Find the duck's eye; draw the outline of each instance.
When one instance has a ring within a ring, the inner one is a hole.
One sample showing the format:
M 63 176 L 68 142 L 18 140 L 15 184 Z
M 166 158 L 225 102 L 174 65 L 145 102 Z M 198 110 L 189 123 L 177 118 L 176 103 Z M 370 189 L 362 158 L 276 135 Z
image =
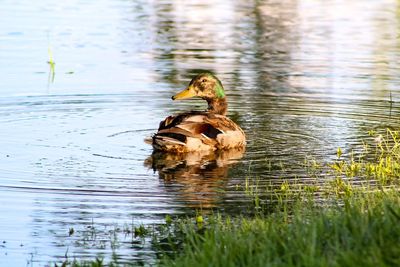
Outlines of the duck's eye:
M 204 79 L 202 81 L 203 83 L 207 81 L 208 80 Z

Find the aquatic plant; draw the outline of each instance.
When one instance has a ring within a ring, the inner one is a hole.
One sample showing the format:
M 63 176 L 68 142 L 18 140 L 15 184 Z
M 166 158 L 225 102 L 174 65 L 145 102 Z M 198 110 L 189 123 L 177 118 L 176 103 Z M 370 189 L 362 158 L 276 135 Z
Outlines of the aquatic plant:
M 51 81 L 53 84 L 55 77 L 55 61 L 54 61 L 52 49 L 50 45 L 48 47 L 48 54 L 49 58 L 47 62 L 49 64 L 50 68 L 49 73 L 48 80 L 49 84 Z
M 341 153 L 337 155 L 337 160 L 329 165 L 336 176 L 344 176 L 350 178 L 365 178 L 376 182 L 382 186 L 386 186 L 400 183 L 399 182 L 400 172 L 400 132 L 387 129 L 385 134 L 378 134 L 374 131 L 370 131 L 369 134 L 373 139 L 373 144 L 364 143 L 362 152 L 361 152 L 356 159 L 353 152 L 348 159 L 341 159 Z

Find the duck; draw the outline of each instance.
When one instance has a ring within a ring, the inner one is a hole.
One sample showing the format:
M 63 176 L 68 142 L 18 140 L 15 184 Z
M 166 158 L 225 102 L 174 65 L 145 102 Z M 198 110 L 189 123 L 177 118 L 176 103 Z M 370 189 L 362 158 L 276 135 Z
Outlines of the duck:
M 226 116 L 228 106 L 226 94 L 223 86 L 221 82 L 216 76 L 211 73 L 201 73 L 192 78 L 188 86 L 182 91 L 172 96 L 172 100 L 181 100 L 196 97 L 200 98 L 206 101 L 209 107 L 204 111 L 192 111 L 184 112 L 174 116 L 169 116 L 160 122 L 158 130 L 152 137 L 152 145 L 155 151 L 159 151 L 175 153 L 182 153 L 198 151 L 210 151 L 236 149 L 240 150 L 244 150 L 246 143 L 246 137 L 244 131 L 236 123 Z

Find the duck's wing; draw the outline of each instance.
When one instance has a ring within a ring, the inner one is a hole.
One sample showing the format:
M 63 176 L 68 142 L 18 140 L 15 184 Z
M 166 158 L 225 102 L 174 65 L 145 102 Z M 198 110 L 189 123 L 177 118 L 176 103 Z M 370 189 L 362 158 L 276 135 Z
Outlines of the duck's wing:
M 236 137 L 232 139 L 232 133 L 239 131 L 241 137 L 244 138 L 244 133 L 235 123 L 225 116 L 212 114 L 205 112 L 189 112 L 175 116 L 170 116 L 160 123 L 159 131 L 153 136 L 153 144 L 156 149 L 180 152 L 198 150 L 213 150 L 223 148 L 228 148 L 236 146 L 237 140 L 235 140 Z
M 223 133 L 208 122 L 208 118 L 209 114 L 204 112 L 189 112 L 174 116 L 170 116 L 160 123 L 159 131 L 153 136 L 153 146 L 157 149 L 179 152 L 183 152 L 197 150 L 214 150 L 217 143 L 216 138 L 218 134 Z
M 210 117 L 205 121 L 221 132 L 221 134 L 218 134 L 215 139 L 217 143 L 218 149 L 244 148 L 246 145 L 246 139 L 245 134 L 241 128 L 234 122 L 226 116 L 218 115 L 214 115 Z

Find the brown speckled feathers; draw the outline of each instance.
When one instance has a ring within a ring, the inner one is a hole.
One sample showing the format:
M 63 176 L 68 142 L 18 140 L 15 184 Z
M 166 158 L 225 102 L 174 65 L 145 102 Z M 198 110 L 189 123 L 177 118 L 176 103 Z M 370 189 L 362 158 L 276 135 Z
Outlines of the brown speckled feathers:
M 183 152 L 199 150 L 207 150 L 226 149 L 244 146 L 245 139 L 243 131 L 231 120 L 224 116 L 207 112 L 199 112 L 194 111 L 174 116 L 170 116 L 160 123 L 160 126 L 157 133 L 153 137 L 153 144 L 156 149 L 179 153 Z

